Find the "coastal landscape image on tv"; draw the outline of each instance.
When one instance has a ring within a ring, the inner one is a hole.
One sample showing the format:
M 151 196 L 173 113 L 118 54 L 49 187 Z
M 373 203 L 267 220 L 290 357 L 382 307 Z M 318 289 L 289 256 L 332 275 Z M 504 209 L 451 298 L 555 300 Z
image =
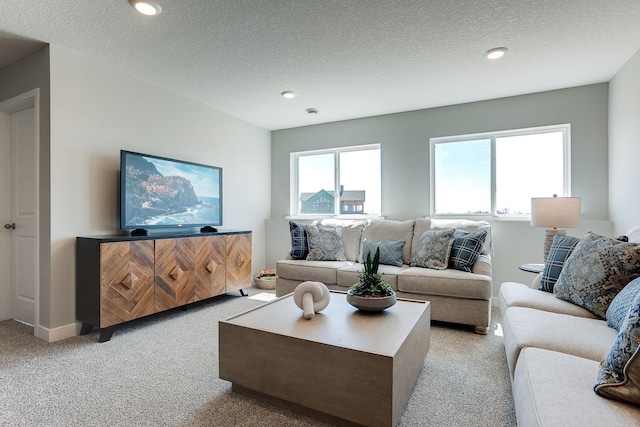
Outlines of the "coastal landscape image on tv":
M 214 226 L 222 225 L 222 168 L 138 153 L 121 150 L 121 229 L 165 227 Z

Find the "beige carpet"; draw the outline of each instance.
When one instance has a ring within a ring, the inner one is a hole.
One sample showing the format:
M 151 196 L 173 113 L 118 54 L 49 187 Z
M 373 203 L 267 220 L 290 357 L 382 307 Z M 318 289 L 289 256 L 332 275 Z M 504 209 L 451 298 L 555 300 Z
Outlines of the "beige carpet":
M 231 391 L 231 384 L 218 378 L 217 363 L 217 321 L 265 302 L 233 294 L 191 306 L 185 311 L 175 310 L 130 323 L 116 330 L 110 342 L 97 343 L 97 333 L 49 344 L 33 337 L 33 329 L 14 321 L 0 322 L 0 426 L 279 426 L 322 426 L 326 424 Z M 433 323 L 430 350 L 398 426 L 516 426 L 515 417 L 501 333 L 500 315 L 495 313 L 489 335 L 481 336 L 454 325 Z M 249 294 L 254 297 L 268 291 L 249 289 Z

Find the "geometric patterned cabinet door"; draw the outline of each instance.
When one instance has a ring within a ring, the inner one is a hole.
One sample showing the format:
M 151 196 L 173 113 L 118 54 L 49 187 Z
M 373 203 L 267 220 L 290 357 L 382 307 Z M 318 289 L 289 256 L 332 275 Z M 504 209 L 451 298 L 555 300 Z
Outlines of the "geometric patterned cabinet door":
M 226 282 L 226 292 L 237 290 L 251 286 L 252 278 L 252 267 L 251 263 L 252 257 L 252 235 L 250 234 L 235 234 L 226 236 L 227 261 Z
M 225 293 L 226 257 L 226 242 L 224 236 L 210 236 L 206 237 L 195 237 L 195 302 Z
M 159 239 L 155 241 L 155 311 L 158 312 L 195 302 L 195 238 L 187 237 L 188 238 L 165 239 Z
M 129 241 L 110 243 L 104 243 L 100 245 L 100 327 L 104 328 L 154 313 L 154 274 L 153 270 L 154 262 L 154 240 L 144 240 L 142 241 Z

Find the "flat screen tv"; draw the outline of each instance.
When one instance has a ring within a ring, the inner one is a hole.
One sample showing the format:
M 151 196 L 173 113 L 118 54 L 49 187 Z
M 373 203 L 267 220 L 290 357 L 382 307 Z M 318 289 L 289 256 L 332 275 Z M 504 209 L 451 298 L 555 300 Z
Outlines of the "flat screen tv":
M 216 231 L 214 227 L 222 225 L 222 168 L 173 159 L 121 150 L 120 195 L 120 228 L 126 230 L 133 230 L 132 235 L 146 235 L 146 230 L 156 228 L 172 228 L 203 227 L 201 231 Z

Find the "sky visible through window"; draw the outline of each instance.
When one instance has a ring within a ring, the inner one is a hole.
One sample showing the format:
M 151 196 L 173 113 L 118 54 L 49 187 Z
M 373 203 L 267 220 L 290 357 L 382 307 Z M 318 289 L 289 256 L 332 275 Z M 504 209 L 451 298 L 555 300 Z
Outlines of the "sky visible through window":
M 531 197 L 550 197 L 554 194 L 563 195 L 564 184 L 563 131 L 555 131 L 545 133 L 499 137 L 495 137 L 496 215 L 525 215 L 530 214 Z M 434 151 L 435 159 L 435 209 L 437 214 L 491 214 L 491 138 L 479 138 L 474 140 L 448 142 L 435 144 Z

